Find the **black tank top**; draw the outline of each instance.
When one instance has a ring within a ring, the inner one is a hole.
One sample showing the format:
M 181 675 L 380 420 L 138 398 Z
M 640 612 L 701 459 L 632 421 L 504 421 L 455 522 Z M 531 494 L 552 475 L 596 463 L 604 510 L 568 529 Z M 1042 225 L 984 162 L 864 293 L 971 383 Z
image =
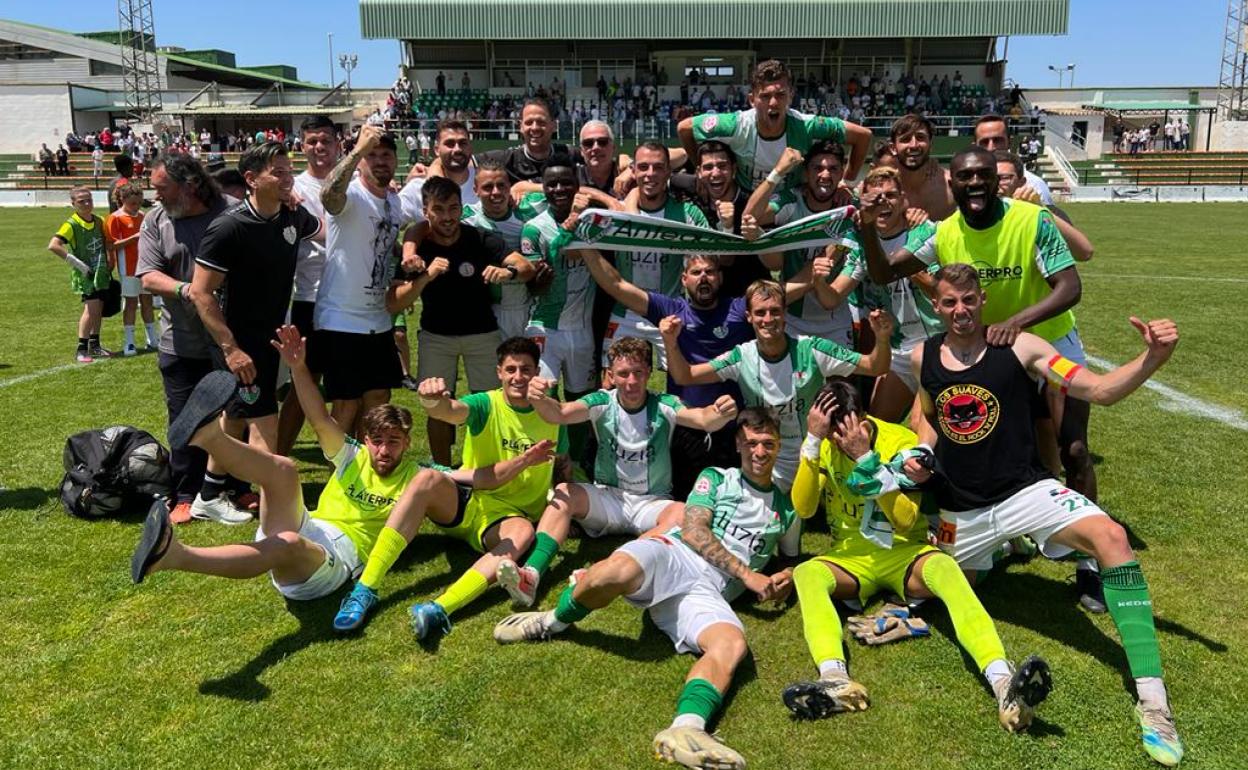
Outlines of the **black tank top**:
M 946 335 L 940 334 L 926 340 L 919 382 L 935 406 L 935 427 L 939 437 L 934 451 L 947 482 L 937 488 L 937 501 L 943 510 L 960 511 L 996 504 L 1037 481 L 1052 476 L 1040 461 L 1035 432 L 1036 385 L 1010 347 L 988 347 L 980 361 L 962 371 L 950 371 L 941 361 L 941 345 Z

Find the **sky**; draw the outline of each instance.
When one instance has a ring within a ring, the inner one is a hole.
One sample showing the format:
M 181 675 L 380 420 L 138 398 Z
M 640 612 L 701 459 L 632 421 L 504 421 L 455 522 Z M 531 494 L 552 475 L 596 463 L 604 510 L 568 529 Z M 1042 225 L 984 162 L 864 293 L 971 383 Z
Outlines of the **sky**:
M 1075 86 L 1217 85 L 1226 9 L 1226 0 L 1136 0 L 1128 4 L 1103 0 L 1072 0 L 1068 36 L 1018 37 L 1009 40 L 1007 74 L 1026 87 L 1056 87 L 1059 78 L 1047 66 L 1075 64 Z M 279 6 L 299 9 L 272 25 L 258 23 L 255 0 L 215 0 L 207 4 L 168 0 L 153 0 L 157 44 L 188 48 L 218 48 L 235 52 L 238 65 L 290 64 L 297 67 L 300 79 L 323 83 L 330 77 L 329 33 L 333 34 L 334 57 L 343 52 L 356 53 L 360 61 L 352 76 L 353 87 L 386 87 L 394 80 L 399 60 L 399 44 L 392 40 L 364 40 L 360 37 L 357 0 L 306 0 Z M 9 4 L 3 13 L 10 19 L 78 32 L 117 28 L 116 5 L 106 0 L 83 4 L 80 0 L 43 0 L 37 3 Z M 334 61 L 334 78 L 341 80 L 344 73 Z

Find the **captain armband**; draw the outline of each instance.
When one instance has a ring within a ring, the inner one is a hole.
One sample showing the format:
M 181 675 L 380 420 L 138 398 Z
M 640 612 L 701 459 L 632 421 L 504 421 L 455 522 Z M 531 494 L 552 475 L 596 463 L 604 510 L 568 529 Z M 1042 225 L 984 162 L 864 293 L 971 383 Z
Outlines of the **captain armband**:
M 1050 385 L 1059 389 L 1064 396 L 1068 391 L 1070 384 L 1078 371 L 1082 369 L 1082 366 L 1073 362 L 1059 354 L 1055 354 L 1048 362 L 1047 366 L 1046 377 Z

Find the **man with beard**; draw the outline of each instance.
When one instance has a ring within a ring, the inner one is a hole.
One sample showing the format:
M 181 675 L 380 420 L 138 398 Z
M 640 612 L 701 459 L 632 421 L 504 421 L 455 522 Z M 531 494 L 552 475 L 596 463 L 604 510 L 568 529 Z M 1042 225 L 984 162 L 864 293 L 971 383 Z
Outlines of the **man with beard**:
M 240 380 L 239 397 L 226 411 L 224 427 L 229 436 L 241 437 L 246 424 L 251 444 L 272 453 L 277 441 L 277 386 L 279 356 L 270 344 L 276 329 L 286 321 L 300 241 L 323 236 L 322 222 L 302 207 L 290 205 L 294 179 L 285 145 L 268 141 L 246 151 L 238 164 L 250 191 L 245 201 L 227 210 L 206 229 L 188 293 L 206 330 L 221 350 L 227 368 Z
M 480 160 L 496 160 L 506 169 L 513 182 L 541 180 L 546 169 L 556 162 L 566 163 L 570 152 L 566 144 L 552 142 L 556 127 L 552 111 L 544 99 L 533 97 L 525 100 L 522 106 L 519 123 L 519 131 L 523 142 L 520 146 L 486 152 L 480 156 Z
M 1103 568 L 1105 602 L 1121 640 L 1138 696 L 1136 711 L 1146 752 L 1161 765 L 1176 766 L 1184 753 L 1167 699 L 1149 589 L 1123 528 L 1086 497 L 1054 480 L 1039 458 L 1035 430 L 1034 378 L 1039 378 L 1081 400 L 1109 406 L 1141 387 L 1171 356 L 1180 336 L 1173 321 L 1129 319 L 1146 342 L 1145 353 L 1101 376 L 1071 360 L 1040 336 L 1023 332 L 995 342 L 983 316 L 989 307 L 976 266 L 958 261 L 943 267 L 937 277 L 935 306 L 948 332 L 931 338 L 913 352 L 912 369 L 919 380 L 922 415 L 918 437 L 935 452 L 928 461 L 906 460 L 905 472 L 914 483 L 927 483 L 937 468 L 935 494 L 941 511 L 936 543 L 973 579 L 992 566 L 994 551 L 1011 538 L 1029 535 L 1048 557 L 1060 557 L 1076 550 L 1094 555 Z M 993 172 L 987 151 L 977 148 L 972 161 L 967 151 L 954 158 L 952 172 L 961 210 L 968 190 L 984 186 Z M 978 202 L 967 213 L 985 216 Z
M 644 290 L 624 280 L 616 269 L 596 250 L 585 250 L 584 261 L 597 284 L 623 307 L 656 325 L 667 316 L 679 316 L 683 322 L 678 342 L 687 360 L 695 364 L 706 362 L 753 338 L 753 331 L 746 317 L 745 300 L 741 297 L 724 299 L 719 259 L 715 255 L 694 254 L 686 258 L 680 280 L 688 299 Z M 681 460 L 674 464 L 672 485 L 674 498 L 681 499 L 689 492 L 698 473 L 705 467 L 730 465 L 735 452 L 734 440 L 735 430 L 732 426 L 710 433 L 677 425 L 672 438 L 672 453 Z M 728 395 L 740 403 L 742 395 L 734 382 L 684 386 L 677 384 L 669 373 L 665 390 L 693 408 L 715 404 L 721 396 Z
M 894 122 L 890 131 L 890 148 L 897 161 L 901 173 L 902 187 L 910 206 L 922 209 L 934 220 L 942 220 L 953 214 L 957 206 L 950 191 L 949 176 L 930 153 L 934 129 L 932 123 L 926 118 L 916 114 L 908 114 Z
M 833 142 L 822 141 L 813 145 L 805 158 L 794 148 L 785 148 L 776 167 L 751 195 L 747 210 L 759 226 L 787 224 L 817 213 L 852 204 L 854 200 L 852 192 L 840 185 L 844 175 L 845 154 L 842 146 Z M 792 334 L 822 337 L 852 350 L 854 346 L 854 321 L 847 298 L 854 285 L 851 280 L 845 245 L 798 249 L 764 255 L 761 262 L 769 268 L 780 271 L 782 282 L 793 279 L 818 257 L 827 256 L 835 260 L 836 269 L 815 282 L 815 291 L 791 302 L 786 312 L 786 326 Z M 799 189 L 774 193 L 781 180 L 799 166 L 805 166 L 805 184 Z
M 888 343 L 893 327 L 891 317 L 881 311 L 873 311 L 868 319 L 875 336 L 875 348 L 868 354 L 859 354 L 829 340 L 815 337 L 789 337 L 785 331 L 786 289 L 773 281 L 757 281 L 746 292 L 747 313 L 757 339 L 740 344 L 709 362 L 690 365 L 678 344 L 683 322 L 678 315 L 664 318 L 659 325 L 668 354 L 670 377 L 680 385 L 698 385 L 732 380 L 740 387 L 747 407 L 765 406 L 780 423 L 782 445 L 774 476 L 780 488 L 789 490 L 798 466 L 799 451 L 805 428 L 806 415 L 827 376 L 858 374 L 877 376 L 887 372 L 891 357 Z
M 476 169 L 471 165 L 472 155 L 472 141 L 467 125 L 459 120 L 450 119 L 439 122 L 436 132 L 436 146 L 437 162 L 428 175 L 445 177 L 459 185 L 463 206 L 478 202 L 474 181 Z M 417 168 L 413 167 L 412 174 L 399 193 L 404 222 L 420 222 L 424 220 L 424 206 L 422 194 L 426 176 L 415 176 Z
M 636 213 L 646 217 L 682 223 L 706 228 L 708 224 L 701 211 L 692 203 L 680 201 L 669 195 L 670 157 L 665 145 L 648 140 L 637 147 L 634 162 L 634 171 L 637 180 Z M 644 291 L 652 291 L 671 297 L 679 296 L 683 257 L 679 254 L 639 251 L 624 251 L 616 253 L 616 264 L 622 278 Z M 636 337 L 661 346 L 657 328 L 643 317 L 616 303 L 603 340 L 604 349 L 617 339 Z M 659 367 L 665 370 L 667 362 L 660 346 Z
M 352 151 L 336 165 L 323 186 L 321 197 L 327 215 L 328 233 L 326 266 L 318 289 L 314 320 L 324 375 L 325 396 L 332 401 L 332 415 L 345 432 L 354 433 L 358 415 L 390 399 L 390 389 L 400 384 L 402 374 L 394 341 L 392 315 L 386 311 L 385 299 L 397 264 L 395 246 L 401 221 L 401 203 L 389 186 L 397 165 L 396 140 L 376 126 L 364 126 Z
M 746 210 L 751 193 L 736 182 L 737 166 L 736 156 L 722 141 L 710 140 L 699 144 L 695 162 L 695 174 L 673 173 L 669 185 L 671 190 L 693 201 L 703 213 L 709 225 L 723 232 L 740 234 L 742 217 Z M 770 278 L 770 272 L 755 255 L 720 255 L 720 268 L 723 282 L 721 290 L 725 297 L 741 297 L 748 286 L 755 280 Z
M 1025 329 L 1056 347 L 1063 357 L 1085 367 L 1086 358 L 1071 309 L 1081 298 L 1081 283 L 1073 256 L 1049 212 L 1031 203 L 1000 198 L 996 156 L 980 147 L 973 146 L 955 155 L 950 166 L 952 192 L 958 207 L 953 215 L 939 224 L 934 234 L 921 244 L 884 253 L 870 223 L 863 221 L 863 243 L 873 280 L 883 284 L 929 268 L 933 264 L 973 263 L 981 272 L 991 300 L 983 312 L 989 345 L 1009 345 Z M 1089 498 L 1095 497 L 1094 475 L 1090 479 L 1091 457 L 1087 442 L 1088 404 L 1066 398 L 1058 438 L 1062 465 L 1068 469 L 1068 483 Z M 1076 587 L 1082 604 L 1092 612 L 1104 612 L 1096 563 L 1090 559 L 1079 559 Z
M 436 282 L 436 290 L 422 296 L 417 368 L 419 381 L 440 378 L 454 394 L 461 358 L 470 391 L 479 392 L 491 389 L 496 379 L 496 349 L 501 340 L 492 307 L 491 286 L 510 280 L 526 281 L 533 276 L 534 266 L 521 255 L 508 252 L 503 240 L 491 232 L 461 224 L 462 208 L 457 184 L 447 178 L 433 177 L 425 184 L 423 199 L 429 231 L 415 250 L 422 264 L 429 267 L 407 274 L 408 281 L 393 285 L 387 293 L 386 311 L 401 314 L 417 300 L 430 282 Z M 454 426 L 431 418 L 426 425 L 431 454 L 436 463 L 450 465 Z
M 209 225 L 235 201 L 224 198 L 201 163 L 185 154 L 163 154 L 156 162 L 149 179 L 160 203 L 149 212 L 140 231 L 138 275 L 145 290 L 162 297 L 162 333 L 158 346 L 158 359 L 170 424 L 178 418 L 195 386 L 215 368 L 214 347 L 190 299 L 190 285 L 203 236 Z M 223 493 L 225 482 L 224 470 L 214 466 L 210 473 L 207 454 L 202 449 L 187 446 L 169 451 L 174 490 L 170 520 L 178 525 L 197 518 L 238 525 L 251 519 L 251 514 L 234 506 Z M 206 478 L 216 479 L 206 498 L 200 494 Z
M 681 143 L 691 158 L 696 156 L 698 142 L 714 139 L 722 140 L 736 155 L 738 164 L 737 181 L 743 187 L 753 190 L 776 165 L 785 147 L 791 147 L 804 155 L 818 140 L 831 140 L 848 146 L 851 150 L 845 174 L 849 178 L 855 178 L 870 149 L 871 133 L 869 129 L 834 118 L 808 115 L 790 109 L 793 97 L 792 75 L 784 64 L 775 60 L 759 62 L 752 74 L 750 94 L 751 109 L 727 114 L 708 113 L 679 121 L 678 132 Z M 787 189 L 801 182 L 796 175 L 789 175 L 777 187 Z
M 303 208 L 322 221 L 326 218 L 320 198 L 323 184 L 338 161 L 341 149 L 335 125 L 325 115 L 305 119 L 300 127 L 301 145 L 308 167 L 294 179 L 294 194 Z M 290 321 L 309 342 L 309 348 L 315 351 L 315 339 L 313 323 L 316 295 L 325 262 L 325 243 L 311 240 L 302 242 L 297 261 L 293 296 L 290 309 Z M 299 400 L 292 389 L 283 401 L 279 415 L 277 454 L 288 456 L 305 420 Z M 308 356 L 309 369 L 315 382 L 319 382 L 321 372 L 315 354 Z

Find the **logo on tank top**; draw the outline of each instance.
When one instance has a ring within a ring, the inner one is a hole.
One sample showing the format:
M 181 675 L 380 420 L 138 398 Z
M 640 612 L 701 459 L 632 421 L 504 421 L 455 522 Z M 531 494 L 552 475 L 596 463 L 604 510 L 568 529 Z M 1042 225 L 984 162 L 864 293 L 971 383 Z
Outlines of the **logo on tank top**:
M 962 384 L 949 386 L 939 394 L 935 402 L 941 430 L 946 437 L 958 444 L 973 444 L 988 436 L 994 429 L 1000 415 L 999 403 L 995 395 L 986 389 L 976 385 Z
M 1024 269 L 1021 265 L 1017 266 L 995 266 L 978 260 L 970 264 L 976 269 L 982 287 L 986 287 L 998 281 L 1021 280 L 1024 276 Z

